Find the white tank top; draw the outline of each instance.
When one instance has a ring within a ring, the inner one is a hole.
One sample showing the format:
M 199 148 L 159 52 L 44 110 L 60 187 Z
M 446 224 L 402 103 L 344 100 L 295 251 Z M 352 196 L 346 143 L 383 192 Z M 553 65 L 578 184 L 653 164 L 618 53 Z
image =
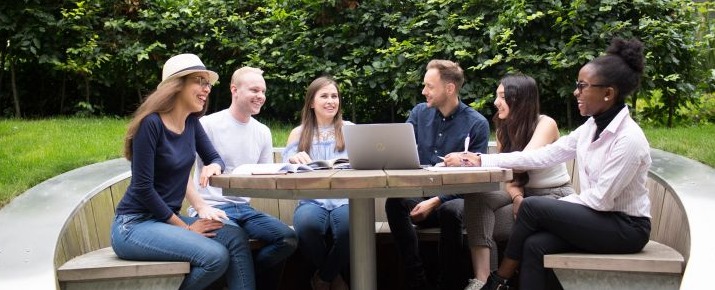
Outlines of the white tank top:
M 527 188 L 551 188 L 555 187 L 560 186 L 570 181 L 570 177 L 567 171 L 565 163 L 561 163 L 554 166 L 546 168 L 540 169 L 528 170 L 529 178 L 529 182 L 524 186 Z

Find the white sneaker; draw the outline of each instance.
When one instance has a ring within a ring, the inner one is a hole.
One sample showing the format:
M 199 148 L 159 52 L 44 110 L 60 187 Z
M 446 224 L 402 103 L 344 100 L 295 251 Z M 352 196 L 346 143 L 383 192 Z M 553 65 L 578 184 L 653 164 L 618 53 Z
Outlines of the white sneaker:
M 485 283 L 479 280 L 475 279 L 469 279 L 469 283 L 468 284 L 465 288 L 464 290 L 480 290 L 485 284 Z

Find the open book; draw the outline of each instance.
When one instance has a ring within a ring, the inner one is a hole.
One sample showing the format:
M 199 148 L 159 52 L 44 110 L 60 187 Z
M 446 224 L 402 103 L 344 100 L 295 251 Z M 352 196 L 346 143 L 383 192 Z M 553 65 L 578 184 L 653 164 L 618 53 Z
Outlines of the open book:
M 336 159 L 324 160 L 319 160 L 306 164 L 308 166 L 315 170 L 322 169 L 346 169 L 350 168 L 349 160 L 346 158 L 334 158 Z
M 313 171 L 313 168 L 305 164 L 277 163 L 274 164 L 270 163 L 266 163 L 262 164 L 244 164 L 237 167 L 230 173 L 235 174 L 251 174 L 255 175 L 270 174 L 281 174 L 302 172 Z

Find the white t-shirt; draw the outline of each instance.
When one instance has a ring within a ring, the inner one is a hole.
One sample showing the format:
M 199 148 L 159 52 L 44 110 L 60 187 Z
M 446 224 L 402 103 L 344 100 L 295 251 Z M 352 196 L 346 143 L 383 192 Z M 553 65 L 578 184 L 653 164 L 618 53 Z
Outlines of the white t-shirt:
M 268 127 L 251 117 L 247 123 L 242 123 L 237 120 L 226 109 L 200 118 L 201 123 L 213 145 L 225 163 L 225 172 L 230 172 L 241 164 L 273 163 L 273 149 L 271 133 Z M 203 166 L 203 162 L 197 158 L 197 165 L 194 176 L 194 182 L 200 194 L 209 205 L 214 206 L 228 202 L 239 203 L 250 203 L 250 197 L 225 196 L 222 193 L 222 188 L 208 186 L 202 189 L 198 184 L 199 175 Z

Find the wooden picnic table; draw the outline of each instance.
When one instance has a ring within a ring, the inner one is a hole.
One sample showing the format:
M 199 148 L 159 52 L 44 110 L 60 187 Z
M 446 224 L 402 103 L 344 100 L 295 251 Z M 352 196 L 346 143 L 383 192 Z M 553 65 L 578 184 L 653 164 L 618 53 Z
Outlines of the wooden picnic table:
M 281 175 L 244 175 L 224 174 L 210 178 L 212 186 L 224 188 L 224 194 L 229 195 L 264 198 L 293 199 L 350 198 L 350 222 L 351 290 L 376 290 L 375 211 L 374 199 L 378 197 L 426 197 L 444 194 L 465 194 L 498 190 L 501 182 L 513 179 L 511 169 L 495 168 L 474 168 L 468 171 L 432 171 L 424 169 L 404 170 L 323 170 L 301 173 L 293 173 Z

